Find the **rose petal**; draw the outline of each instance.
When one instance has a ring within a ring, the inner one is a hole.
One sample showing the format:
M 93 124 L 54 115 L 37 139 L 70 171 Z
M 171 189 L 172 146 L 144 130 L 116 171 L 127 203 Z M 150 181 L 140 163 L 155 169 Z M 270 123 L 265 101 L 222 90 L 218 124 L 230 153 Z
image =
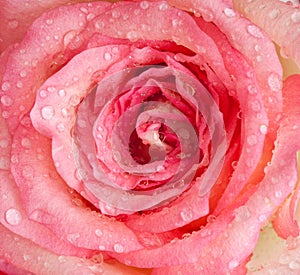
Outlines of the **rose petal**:
M 62 239 L 78 247 L 82 247 L 99 250 L 108 250 L 122 252 L 138 249 L 142 247 L 138 241 L 134 233 L 123 223 L 94 212 L 88 206 L 84 207 L 84 203 L 78 208 L 78 202 L 72 202 L 72 197 L 67 187 L 64 182 L 57 173 L 51 158 L 51 147 L 50 140 L 40 134 L 33 128 L 31 124 L 24 126 L 20 124 L 14 137 L 12 154 L 18 158 L 18 162 L 11 165 L 11 169 L 20 192 L 24 207 L 30 219 L 40 223 L 47 227 Z M 31 144 L 34 149 L 28 150 L 24 147 L 24 139 L 27 140 L 26 146 Z M 28 120 L 28 116 L 24 119 Z
M 298 105 L 292 102 L 299 102 L 300 75 L 293 75 L 285 80 L 284 85 L 283 91 L 284 95 L 284 118 L 282 122 L 282 131 L 293 133 L 299 132 L 300 125 L 299 118 L 300 110 Z M 295 214 L 299 199 L 300 185 L 298 180 L 297 188 L 296 189 L 277 211 L 275 220 L 273 222 L 274 227 L 276 231 L 281 237 L 286 238 L 291 235 L 295 237 L 299 235 L 299 228 L 298 224 L 295 219 Z M 296 154 L 297 154 L 297 150 L 300 150 L 300 143 L 297 138 L 295 142 L 291 142 L 289 137 L 287 137 L 285 142 L 290 150 L 294 150 L 294 154 L 291 157 L 293 161 L 292 168 L 296 171 L 298 170 Z M 283 158 L 282 161 L 283 162 L 287 159 Z M 281 193 L 277 193 L 278 196 Z
M 285 55 L 292 58 L 300 69 L 300 53 L 299 49 L 300 39 L 300 13 L 299 8 L 288 5 L 279 1 L 275 0 L 266 1 L 262 0 L 250 1 L 245 1 L 233 0 L 236 9 L 265 31 L 279 45 L 280 45 Z
M 74 55 L 78 52 L 78 47 L 82 46 L 82 41 L 77 40 L 77 34 L 85 28 L 88 21 L 87 14 L 96 13 L 100 13 L 106 10 L 112 4 L 105 2 L 98 2 L 96 3 L 82 4 L 71 6 L 57 8 L 42 15 L 28 30 L 27 34 L 20 44 L 15 46 L 12 50 L 10 48 L 10 55 L 0 59 L 1 68 L 3 67 L 3 73 L 0 94 L 0 98 L 6 97 L 6 103 L 2 105 L 4 116 L 6 118 L 10 118 L 7 123 L 10 131 L 16 128 L 20 118 L 30 110 L 34 102 L 37 88 L 46 80 L 48 76 L 54 73 Z M 54 20 L 51 25 L 47 25 L 47 20 Z M 56 29 L 60 29 L 59 33 Z

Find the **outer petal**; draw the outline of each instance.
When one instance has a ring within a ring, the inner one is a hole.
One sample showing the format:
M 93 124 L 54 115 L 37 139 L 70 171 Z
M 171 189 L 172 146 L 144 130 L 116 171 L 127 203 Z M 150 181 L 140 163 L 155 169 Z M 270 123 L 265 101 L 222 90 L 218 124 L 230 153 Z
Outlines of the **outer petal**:
M 79 2 L 76 0 L 51 0 L 45 1 L 27 0 L 21 2 L 17 0 L 10 1 L 2 0 L 0 2 L 1 9 L 0 10 L 0 31 L 1 29 L 0 38 L 0 52 L 2 52 L 5 48 L 11 44 L 18 42 L 22 39 L 26 32 L 28 28 L 36 18 L 40 16 L 43 12 L 48 10 L 65 4 L 69 4 Z M 48 25 L 53 23 L 52 19 L 48 19 Z
M 281 47 L 286 56 L 293 58 L 300 69 L 300 53 L 299 49 L 300 41 L 300 11 L 298 7 L 293 7 L 292 5 L 288 5 L 277 0 L 266 1 L 262 0 L 246 1 L 234 0 L 234 5 L 239 11 L 253 22 L 262 28 Z
M 44 14 L 36 21 L 33 24 L 20 44 L 15 46 L 11 49 L 9 54 L 0 59 L 1 72 L 3 72 L 1 85 L 0 94 L 4 117 L 9 118 L 7 122 L 10 131 L 16 129 L 20 118 L 30 110 L 34 102 L 36 94 L 36 90 L 48 77 L 59 69 L 64 64 L 70 60 L 75 54 L 79 52 L 78 48 L 82 46 L 83 41 L 78 40 L 77 34 L 84 29 L 90 19 L 89 14 L 100 13 L 104 12 L 112 4 L 105 2 L 94 2 L 96 3 L 82 4 L 58 8 Z M 54 21 L 49 25 L 49 20 Z
M 294 75 L 286 79 L 283 90 L 285 98 L 284 113 L 284 118 L 282 122 L 282 127 L 287 133 L 290 132 L 290 133 L 299 131 L 300 125 L 300 110 L 299 105 L 291 103 L 294 102 L 300 102 L 300 96 L 299 92 L 300 86 L 300 75 Z M 295 214 L 299 199 L 300 185 L 299 180 L 296 189 L 278 210 L 276 217 L 273 223 L 274 227 L 277 232 L 281 237 L 286 238 L 290 235 L 295 237 L 299 235 L 299 227 L 295 219 Z M 297 153 L 297 149 L 300 150 L 300 143 L 299 139 L 296 140 L 294 145 L 290 143 L 290 139 L 288 133 L 286 139 L 287 148 L 294 146 L 295 153 L 292 157 L 293 163 L 293 167 L 297 172 L 297 159 L 296 155 Z M 282 162 L 286 161 L 283 158 Z

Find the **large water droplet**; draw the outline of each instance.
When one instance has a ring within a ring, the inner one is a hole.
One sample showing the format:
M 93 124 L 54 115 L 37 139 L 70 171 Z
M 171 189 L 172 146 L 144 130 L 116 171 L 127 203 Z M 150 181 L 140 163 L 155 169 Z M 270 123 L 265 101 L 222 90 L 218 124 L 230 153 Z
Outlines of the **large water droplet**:
M 44 120 L 48 120 L 52 119 L 55 113 L 53 106 L 46 106 L 42 108 L 41 111 L 42 118 L 46 119 Z
M 5 214 L 5 218 L 8 224 L 16 226 L 15 225 L 21 224 L 20 223 L 22 219 L 21 213 L 16 209 L 15 208 L 11 208 L 7 210 Z

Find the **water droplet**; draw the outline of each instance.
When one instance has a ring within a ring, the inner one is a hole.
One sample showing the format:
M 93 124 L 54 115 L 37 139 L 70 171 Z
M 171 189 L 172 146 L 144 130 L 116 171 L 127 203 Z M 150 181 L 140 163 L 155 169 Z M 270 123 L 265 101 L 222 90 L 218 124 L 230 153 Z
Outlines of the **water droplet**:
M 24 254 L 23 257 L 24 261 L 27 261 L 31 259 L 30 255 L 26 254 Z
M 58 261 L 61 263 L 65 263 L 67 260 L 65 256 L 61 255 L 62 256 L 58 256 Z
M 251 146 L 255 146 L 253 145 L 257 144 L 257 139 L 256 135 L 250 135 L 247 139 L 247 143 Z
M 46 20 L 46 24 L 49 25 L 53 24 L 53 20 L 51 18 Z
M 250 216 L 250 212 L 247 206 L 242 206 L 238 208 L 235 211 L 235 218 L 237 222 L 246 221 Z
M 22 81 L 17 81 L 17 85 L 16 83 L 17 88 L 22 88 L 23 86 L 23 85 Z
M 73 40 L 76 35 L 76 32 L 74 31 L 70 31 L 66 33 L 63 38 L 63 42 L 66 47 L 72 40 Z
M 166 10 L 170 7 L 169 6 L 167 3 L 161 3 L 159 6 L 159 10 L 165 11 Z
M 104 55 L 104 59 L 108 61 L 111 60 L 112 57 L 110 53 L 105 53 Z
M 231 260 L 228 265 L 229 269 L 231 269 L 231 270 L 235 268 L 239 265 L 239 262 L 236 260 Z
M 300 22 L 300 12 L 298 11 L 294 12 L 291 16 L 291 20 L 295 23 L 296 23 Z
M 22 172 L 22 176 L 27 180 L 32 180 L 34 177 L 34 169 L 29 165 L 27 165 L 23 167 Z
M 99 245 L 99 247 L 98 247 L 100 251 L 102 251 L 106 250 L 106 247 L 103 245 Z
M 80 97 L 77 96 L 77 95 L 73 95 L 71 96 L 69 101 L 72 106 L 77 106 L 80 102 Z
M 81 6 L 80 11 L 86 14 L 88 14 L 88 10 L 84 7 L 82 7 Z
M 41 109 L 41 114 L 42 118 L 46 119 L 44 120 L 48 120 L 52 119 L 55 113 L 53 106 L 46 106 Z
M 10 142 L 6 139 L 1 139 L 0 142 L 0 147 L 3 148 L 7 148 L 9 143 Z
M 250 103 L 250 104 L 252 108 L 252 110 L 256 112 L 260 111 L 261 107 L 260 102 L 257 100 L 255 100 Z
M 207 221 L 208 223 L 212 223 L 216 220 L 216 216 L 212 215 L 210 215 L 207 217 Z
M 126 37 L 131 41 L 133 41 L 133 42 L 138 40 L 138 36 L 137 32 L 133 31 L 131 31 L 127 33 Z
M 266 134 L 268 129 L 267 125 L 263 124 L 261 125 L 260 126 L 260 131 L 262 134 Z
M 277 92 L 281 91 L 282 87 L 282 82 L 278 75 L 275 73 L 271 73 L 269 77 L 268 78 L 268 84 L 272 91 Z
M 31 144 L 32 146 L 30 139 L 28 138 L 22 138 L 21 143 L 21 144 L 23 147 L 28 149 L 31 148 Z
M 248 33 L 252 35 L 253 37 L 257 38 L 261 38 L 263 37 L 263 33 L 262 32 L 257 26 L 253 25 L 249 25 L 247 28 Z
M 98 237 L 101 237 L 103 234 L 102 230 L 98 229 L 97 230 L 96 228 L 95 233 Z
M 15 208 L 11 208 L 7 210 L 5 214 L 5 218 L 8 224 L 15 226 L 16 225 L 20 224 L 22 219 L 21 213 L 16 209 Z
M 9 169 L 10 165 L 10 160 L 9 158 L 4 156 L 0 156 L 0 169 L 7 170 Z
M 116 10 L 113 10 L 112 13 L 112 18 L 119 18 L 121 15 L 120 11 Z
M 118 243 L 117 242 L 114 246 L 114 251 L 118 253 L 123 253 L 125 249 L 123 245 Z
M 180 213 L 181 218 L 185 221 L 187 222 L 192 220 L 193 216 L 193 213 L 191 209 L 187 208 L 187 209 L 182 210 Z
M 70 243 L 75 244 L 76 244 L 76 240 L 80 237 L 80 234 L 78 233 L 71 233 L 73 234 L 68 234 L 67 237 L 67 239 Z
M 58 94 L 60 97 L 64 97 L 66 94 L 65 90 L 64 89 L 60 89 L 58 92 Z
M 253 85 L 249 85 L 247 88 L 249 93 L 252 94 L 256 94 L 257 93 L 257 89 L 256 86 Z
M 148 1 L 143 1 L 140 3 L 140 7 L 143 9 L 147 9 L 149 6 L 149 5 Z
M 275 194 L 276 199 L 277 198 L 281 198 L 282 196 L 282 192 L 280 191 L 276 191 Z
M 278 17 L 280 13 L 280 10 L 274 9 L 276 10 L 271 10 L 273 11 L 269 12 L 269 17 L 272 19 L 274 19 Z
M 3 95 L 1 98 L 1 103 L 5 106 L 10 106 L 14 103 L 13 102 L 12 98 L 7 95 Z
M 233 169 L 237 169 L 236 168 L 238 164 L 238 161 L 233 161 L 231 165 L 232 165 Z
M 39 92 L 39 96 L 42 98 L 46 98 L 47 96 L 47 91 L 45 90 L 40 90 Z
M 300 265 L 296 260 L 295 262 L 294 260 L 289 263 L 289 268 L 293 270 L 295 270 L 300 269 Z
M 17 20 L 12 20 L 8 22 L 8 28 L 12 29 L 16 29 L 18 27 L 19 23 Z
M 10 90 L 11 86 L 9 82 L 5 81 L 5 83 L 4 81 L 1 87 L 3 91 L 7 91 Z
M 63 123 L 58 123 L 60 124 L 57 124 L 56 128 L 59 132 L 63 132 L 65 129 L 65 127 Z
M 229 8 L 225 8 L 224 10 L 224 14 L 228 17 L 235 17 L 236 13 L 234 12 L 235 11 Z
M 285 254 L 281 254 L 278 260 L 280 262 L 278 263 L 284 264 L 284 265 L 289 263 L 290 262 L 290 258 L 289 255 Z
M 23 69 L 20 73 L 20 76 L 23 78 L 27 76 L 27 72 L 24 70 Z

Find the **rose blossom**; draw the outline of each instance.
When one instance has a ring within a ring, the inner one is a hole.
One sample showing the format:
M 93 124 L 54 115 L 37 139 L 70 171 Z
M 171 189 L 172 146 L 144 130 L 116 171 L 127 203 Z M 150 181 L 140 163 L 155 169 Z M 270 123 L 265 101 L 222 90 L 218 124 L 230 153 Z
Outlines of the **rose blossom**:
M 245 274 L 262 228 L 271 221 L 277 235 L 286 240 L 286 251 L 274 256 L 273 264 L 265 264 L 261 272 L 274 269 L 287 274 L 300 269 L 297 259 L 300 250 L 297 238 L 299 231 L 296 215 L 299 194 L 297 153 L 300 147 L 299 108 L 299 38 L 300 13 L 297 1 L 286 3 L 274 0 L 225 1 L 124 1 L 113 4 L 108 2 L 60 1 L 37 2 L 1 1 L 0 88 L 1 111 L 0 124 L 0 205 L 1 217 L 0 270 L 9 274 L 97 274 L 103 272 L 110 274 Z M 282 67 L 273 42 L 279 45 L 281 54 L 293 60 L 297 70 L 284 80 Z

